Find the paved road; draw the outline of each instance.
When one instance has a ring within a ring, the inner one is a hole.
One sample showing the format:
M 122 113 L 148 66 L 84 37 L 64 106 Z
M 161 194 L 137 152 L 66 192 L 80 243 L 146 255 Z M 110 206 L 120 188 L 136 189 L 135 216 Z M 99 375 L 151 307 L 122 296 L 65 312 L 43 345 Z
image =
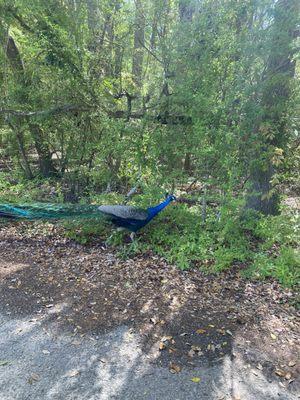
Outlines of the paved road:
M 11 315 L 0 314 L 0 400 L 106 400 L 110 399 L 177 400 L 199 399 L 204 400 L 296 400 L 298 396 L 287 392 L 274 381 L 269 383 L 260 370 L 254 370 L 237 355 L 233 360 L 226 358 L 219 365 L 205 366 L 192 370 L 184 369 L 179 373 L 171 374 L 168 368 L 156 366 L 143 354 L 139 345 L 139 337 L 131 332 L 128 327 L 123 326 L 107 334 L 96 337 L 82 337 L 64 333 L 56 334 L 52 323 L 48 321 L 51 310 L 48 310 L 48 314 L 27 316 L 26 319 L 15 318 Z M 192 381 L 193 376 L 202 379 L 197 383 Z

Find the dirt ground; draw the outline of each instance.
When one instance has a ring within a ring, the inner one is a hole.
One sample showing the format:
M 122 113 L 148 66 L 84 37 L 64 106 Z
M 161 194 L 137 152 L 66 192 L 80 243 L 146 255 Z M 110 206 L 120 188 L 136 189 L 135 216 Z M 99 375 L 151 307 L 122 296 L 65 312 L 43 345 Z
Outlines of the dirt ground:
M 63 237 L 59 228 L 51 224 L 28 223 L 12 223 L 0 226 L 0 311 L 5 329 L 19 329 L 22 336 L 22 324 L 15 326 L 13 321 L 38 321 L 47 316 L 47 329 L 57 338 L 67 335 L 80 353 L 80 344 L 89 338 L 100 341 L 112 334 L 118 335 L 125 326 L 130 335 L 138 337 L 135 351 L 154 369 L 153 381 L 146 384 L 151 388 L 158 370 L 167 375 L 165 383 L 174 387 L 164 394 L 158 390 L 159 384 L 155 384 L 151 394 L 142 395 L 140 389 L 130 395 L 95 396 L 83 394 L 76 396 L 74 391 L 64 395 L 43 397 L 38 391 L 35 398 L 22 389 L 16 399 L 54 398 L 61 399 L 128 398 L 167 399 L 175 387 L 174 382 L 184 378 L 200 388 L 203 377 L 191 376 L 198 370 L 208 376 L 213 369 L 227 362 L 240 362 L 247 371 L 248 380 L 261 378 L 265 384 L 277 388 L 272 395 L 240 397 L 229 393 L 224 395 L 223 399 L 248 400 L 259 398 L 297 399 L 300 393 L 300 356 L 299 315 L 294 307 L 297 295 L 289 290 L 283 290 L 275 281 L 251 282 L 242 278 L 240 272 L 243 267 L 239 265 L 227 272 L 219 275 L 207 275 L 198 270 L 181 271 L 153 254 L 148 254 L 124 261 L 118 259 L 114 251 L 101 243 L 90 246 L 81 246 Z M 7 352 L 0 342 L 0 373 L 9 367 Z M 8 387 L 2 390 L 0 385 L 0 398 L 4 400 L 12 399 Z M 178 399 L 189 399 L 189 395 L 182 394 L 176 388 Z M 35 375 L 31 380 L 30 387 L 38 380 Z M 6 376 L 8 386 L 13 381 Z M 219 397 L 202 397 L 211 399 Z M 22 365 L 26 368 L 25 360 Z

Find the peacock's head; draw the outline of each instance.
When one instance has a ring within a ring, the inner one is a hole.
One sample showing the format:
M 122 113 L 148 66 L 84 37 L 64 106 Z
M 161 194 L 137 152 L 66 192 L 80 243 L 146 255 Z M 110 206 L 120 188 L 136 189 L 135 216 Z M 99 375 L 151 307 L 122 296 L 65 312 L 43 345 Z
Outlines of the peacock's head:
M 168 195 L 170 194 L 166 193 L 166 199 L 170 201 L 176 201 L 176 197 L 172 194 Z

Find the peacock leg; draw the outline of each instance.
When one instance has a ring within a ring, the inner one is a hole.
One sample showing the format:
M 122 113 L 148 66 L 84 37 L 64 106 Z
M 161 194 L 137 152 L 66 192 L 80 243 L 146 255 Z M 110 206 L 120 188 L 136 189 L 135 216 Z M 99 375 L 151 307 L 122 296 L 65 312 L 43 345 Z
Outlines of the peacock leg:
M 133 243 L 136 235 L 136 233 L 135 232 L 131 232 L 130 237 L 130 238 Z

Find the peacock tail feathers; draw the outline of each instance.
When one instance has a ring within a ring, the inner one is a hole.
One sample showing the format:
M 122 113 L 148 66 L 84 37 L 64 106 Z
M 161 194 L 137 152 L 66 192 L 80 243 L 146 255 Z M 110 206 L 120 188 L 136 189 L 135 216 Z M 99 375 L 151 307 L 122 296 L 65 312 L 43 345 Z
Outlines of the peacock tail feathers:
M 103 206 L 93 205 L 55 204 L 33 203 L 35 204 L 0 204 L 0 218 L 36 220 L 63 219 L 70 219 L 86 218 L 97 219 L 104 218 L 110 221 L 115 225 L 126 228 L 134 233 L 146 225 L 175 198 L 172 194 L 161 203 L 154 207 L 150 207 L 145 210 L 126 205 L 107 205 Z
M 0 204 L 0 217 L 8 218 L 13 219 L 26 219 L 30 220 L 45 219 L 56 219 L 79 218 L 98 218 L 103 216 L 99 210 L 97 205 L 85 205 L 63 204 L 55 204 L 37 203 L 32 204 Z

